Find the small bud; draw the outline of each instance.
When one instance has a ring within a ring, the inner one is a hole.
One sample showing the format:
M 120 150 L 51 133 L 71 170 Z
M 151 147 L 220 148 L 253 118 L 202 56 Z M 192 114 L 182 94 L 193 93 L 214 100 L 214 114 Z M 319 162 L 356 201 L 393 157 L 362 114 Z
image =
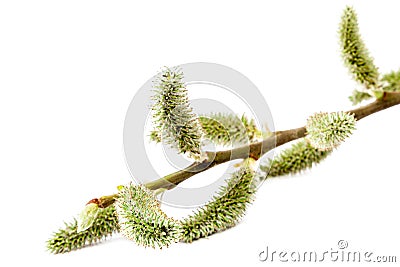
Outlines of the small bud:
M 92 226 L 93 223 L 97 217 L 99 210 L 99 208 L 97 204 L 92 202 L 93 203 L 88 203 L 79 215 L 78 218 L 78 224 L 77 231 L 78 233 L 83 231 L 87 229 Z
M 400 70 L 396 70 L 398 71 L 391 71 L 391 72 L 386 74 L 382 77 L 382 81 L 384 84 L 383 90 L 385 91 L 394 92 L 399 92 L 400 90 Z
M 382 99 L 384 95 L 384 91 L 382 90 L 374 90 L 372 91 L 376 99 Z
M 353 105 L 356 105 L 366 100 L 368 100 L 372 98 L 373 96 L 370 92 L 364 91 L 354 90 L 352 94 L 349 98 Z

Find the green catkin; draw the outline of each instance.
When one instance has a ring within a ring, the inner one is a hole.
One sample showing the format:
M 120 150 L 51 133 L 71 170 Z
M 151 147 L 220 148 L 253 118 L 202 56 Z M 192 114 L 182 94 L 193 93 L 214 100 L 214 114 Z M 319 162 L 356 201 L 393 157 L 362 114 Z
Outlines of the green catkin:
M 384 75 L 382 78 L 382 80 L 385 84 L 385 86 L 383 88 L 384 91 L 395 92 L 399 92 L 400 90 L 400 70 L 398 71 L 393 71 L 389 73 Z
M 290 174 L 295 174 L 306 170 L 325 159 L 333 150 L 322 151 L 318 149 L 313 147 L 308 141 L 303 138 L 303 139 L 292 145 L 291 147 L 284 150 L 277 156 L 273 160 L 269 160 L 269 162 L 265 165 L 261 165 L 260 169 L 268 174 L 264 178 L 271 177 L 275 177 L 282 176 Z
M 349 98 L 353 105 L 356 105 L 366 100 L 368 100 L 372 98 L 373 96 L 370 94 L 369 93 L 357 90 L 354 90 L 352 94 Z
M 77 218 L 70 223 L 65 223 L 65 227 L 58 230 L 47 242 L 47 249 L 54 254 L 69 252 L 101 241 L 116 232 L 121 231 L 124 236 L 145 247 L 166 247 L 178 241 L 189 242 L 214 234 L 236 225 L 244 215 L 248 206 L 253 200 L 256 191 L 255 174 L 250 165 L 251 160 L 247 159 L 238 171 L 234 172 L 224 188 L 208 203 L 183 220 L 177 221 L 169 217 L 162 211 L 154 193 L 143 185 L 129 185 L 119 187 L 119 192 L 114 204 L 106 208 L 97 210 L 95 206 L 90 206 L 82 213 L 81 224 L 79 228 Z M 184 153 L 197 160 L 202 158 L 200 146 L 203 137 L 209 138 L 217 144 L 227 145 L 257 140 L 261 135 L 254 122 L 243 116 L 240 120 L 236 115 L 224 114 L 213 114 L 209 116 L 199 117 L 195 114 L 190 106 L 186 88 L 183 79 L 183 74 L 179 69 L 167 69 L 163 70 L 154 83 L 155 92 L 153 110 L 153 121 L 155 130 L 149 135 L 151 139 L 159 142 L 163 139 L 180 153 Z M 260 167 L 271 177 L 293 174 L 306 170 L 324 159 L 354 131 L 356 120 L 353 114 L 342 112 L 318 113 L 308 118 L 306 127 L 307 135 L 289 148 L 284 150 L 274 159 L 269 161 L 267 165 Z M 380 79 L 380 75 L 360 35 L 356 13 L 350 6 L 344 10 L 339 29 L 340 41 L 344 62 L 356 81 L 365 87 L 354 92 L 350 99 L 354 105 L 373 97 L 379 98 L 384 95 L 383 91 L 400 91 L 400 71 L 388 73 Z
M 243 115 L 241 118 L 238 117 L 234 114 L 212 113 L 214 114 L 199 116 L 200 123 L 204 133 L 204 137 L 209 139 L 216 144 L 225 146 L 230 145 L 245 144 L 253 142 L 260 138 L 262 134 L 257 128 L 253 119 L 249 119 Z
M 241 145 L 257 141 L 262 135 L 261 131 L 257 127 L 254 120 L 248 118 L 244 115 L 240 118 L 235 114 L 213 113 L 212 114 L 199 116 L 199 121 L 204 134 L 203 137 L 211 140 L 214 144 L 223 146 L 236 145 Z M 157 131 L 152 131 L 150 134 L 150 141 L 161 142 L 161 134 Z
M 242 166 L 239 170 L 233 173 L 231 178 L 227 181 L 227 185 L 221 189 L 220 193 L 216 196 L 207 204 L 199 209 L 192 215 L 182 221 L 183 232 L 182 233 L 182 241 L 191 243 L 195 240 L 200 239 L 234 226 L 244 215 L 247 207 L 253 200 L 256 189 L 253 182 L 254 173 L 250 167 L 246 163 L 246 166 Z
M 335 148 L 341 144 L 346 138 L 350 136 L 355 129 L 356 120 L 353 114 L 350 114 L 346 112 L 335 112 L 327 113 L 321 112 L 323 113 L 317 113 L 309 117 L 307 121 L 306 127 L 307 133 L 306 138 L 310 143 L 314 147 L 320 150 L 331 150 Z
M 76 218 L 70 223 L 65 223 L 65 227 L 60 229 L 56 232 L 53 235 L 47 242 L 47 249 L 54 254 L 63 253 L 69 252 L 83 247 L 89 245 L 100 242 L 107 237 L 112 235 L 112 233 L 119 231 L 119 228 L 117 218 L 115 211 L 114 205 L 109 206 L 109 207 L 99 210 L 97 217 L 91 227 L 83 231 L 78 232 L 78 226 Z
M 355 80 L 369 89 L 378 88 L 379 75 L 378 68 L 374 65 L 372 57 L 370 57 L 369 53 L 360 35 L 357 17 L 356 13 L 352 7 L 346 7 L 342 16 L 339 31 L 342 54 L 345 64 Z
M 177 221 L 167 216 L 160 208 L 160 206 L 153 192 L 148 189 L 143 185 L 134 185 L 131 183 L 120 190 L 115 204 L 121 231 L 123 235 L 137 244 L 146 247 L 158 248 L 167 247 L 171 244 L 179 241 L 181 234 L 181 224 Z
M 178 69 L 171 69 L 167 68 L 159 74 L 153 85 L 155 92 L 153 99 L 155 102 L 152 108 L 153 112 L 153 122 L 155 130 L 150 137 L 156 140 L 161 140 L 161 135 L 164 141 L 172 147 L 177 149 L 181 153 L 185 154 L 197 160 L 201 158 L 200 146 L 202 135 L 201 127 L 199 123 L 198 118 L 190 106 L 186 87 L 183 81 L 183 73 Z

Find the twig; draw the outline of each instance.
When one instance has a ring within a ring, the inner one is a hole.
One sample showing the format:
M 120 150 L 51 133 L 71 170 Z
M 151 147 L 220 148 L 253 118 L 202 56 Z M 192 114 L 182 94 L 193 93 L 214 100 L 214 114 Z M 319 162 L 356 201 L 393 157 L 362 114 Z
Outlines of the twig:
M 205 160 L 201 162 L 196 162 L 185 168 L 156 180 L 145 184 L 149 189 L 154 190 L 162 188 L 171 189 L 187 179 L 197 174 L 210 169 L 215 166 L 236 159 L 244 159 L 250 157 L 256 160 L 269 151 L 284 144 L 306 136 L 306 129 L 304 125 L 303 127 L 282 131 L 273 132 L 273 134 L 262 141 L 243 146 L 229 150 L 214 152 L 207 152 L 208 158 L 212 160 Z M 400 104 L 400 92 L 384 92 L 383 97 L 367 105 L 348 111 L 347 112 L 353 114 L 358 121 L 370 115 L 396 105 Z M 116 195 L 110 195 L 99 199 L 101 208 L 112 204 L 113 200 Z

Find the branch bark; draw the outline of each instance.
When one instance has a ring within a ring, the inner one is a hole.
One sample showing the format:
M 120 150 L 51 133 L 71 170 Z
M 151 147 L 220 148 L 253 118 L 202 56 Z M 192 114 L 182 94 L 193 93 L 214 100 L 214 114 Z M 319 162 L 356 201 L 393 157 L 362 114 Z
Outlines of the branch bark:
M 244 159 L 250 157 L 257 160 L 263 155 L 274 148 L 295 140 L 306 136 L 306 129 L 304 125 L 303 127 L 282 131 L 275 132 L 269 137 L 259 142 L 254 143 L 229 150 L 214 152 L 207 152 L 209 160 L 194 163 L 182 170 L 178 171 L 146 184 L 149 189 L 154 190 L 162 188 L 171 189 L 187 179 L 197 174 L 210 169 L 215 166 L 236 159 Z M 400 104 L 400 92 L 384 92 L 383 97 L 371 103 L 361 107 L 347 111 L 348 113 L 352 113 L 358 121 L 370 115 L 396 105 Z M 116 195 L 107 196 L 107 203 L 99 203 L 103 206 L 107 206 L 113 203 L 109 199 Z

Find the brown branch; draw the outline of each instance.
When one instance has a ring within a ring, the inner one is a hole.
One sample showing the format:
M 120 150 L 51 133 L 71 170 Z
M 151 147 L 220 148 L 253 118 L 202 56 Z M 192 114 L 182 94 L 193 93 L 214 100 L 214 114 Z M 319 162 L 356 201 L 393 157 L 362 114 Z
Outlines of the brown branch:
M 303 127 L 282 131 L 275 132 L 269 137 L 262 141 L 243 146 L 229 150 L 214 152 L 207 152 L 208 158 L 212 160 L 206 160 L 202 162 L 196 162 L 182 170 L 173 173 L 151 182 L 146 183 L 146 186 L 150 189 L 155 190 L 160 188 L 171 189 L 187 179 L 197 174 L 210 169 L 215 166 L 236 159 L 244 159 L 250 157 L 256 159 L 258 159 L 267 152 L 279 146 L 300 138 L 305 137 L 306 133 L 306 129 L 304 125 Z M 400 104 L 400 92 L 385 92 L 382 98 L 364 106 L 348 111 L 347 112 L 353 114 L 358 121 L 370 115 L 396 105 Z M 115 196 L 113 195 L 107 197 L 107 205 L 103 204 L 103 206 L 111 205 L 110 197 Z

